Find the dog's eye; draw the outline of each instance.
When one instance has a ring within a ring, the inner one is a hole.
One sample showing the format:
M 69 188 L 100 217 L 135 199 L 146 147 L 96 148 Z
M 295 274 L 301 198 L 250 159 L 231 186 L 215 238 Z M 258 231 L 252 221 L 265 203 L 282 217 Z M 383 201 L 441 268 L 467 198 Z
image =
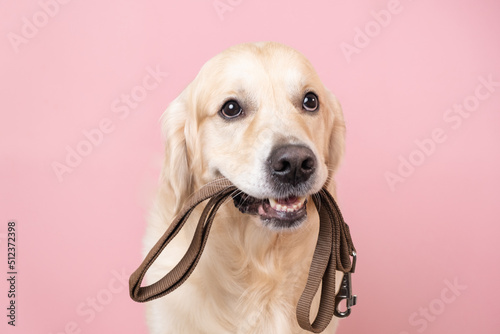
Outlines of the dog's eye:
M 303 108 L 307 111 L 315 111 L 317 110 L 319 106 L 319 102 L 317 96 L 313 93 L 310 92 L 305 95 L 303 102 Z
M 229 119 L 237 117 L 241 115 L 242 113 L 242 109 L 239 104 L 235 101 L 234 100 L 230 100 L 224 104 L 220 112 L 224 118 Z

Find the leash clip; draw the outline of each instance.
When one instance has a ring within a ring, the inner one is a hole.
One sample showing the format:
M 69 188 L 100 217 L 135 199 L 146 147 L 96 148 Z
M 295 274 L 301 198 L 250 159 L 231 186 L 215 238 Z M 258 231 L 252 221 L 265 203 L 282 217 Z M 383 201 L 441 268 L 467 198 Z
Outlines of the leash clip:
M 357 299 L 357 295 L 352 295 L 352 290 L 351 273 L 354 273 L 356 264 L 356 252 L 352 252 L 353 259 L 351 269 L 350 271 L 344 274 L 340 287 L 339 293 L 335 296 L 335 308 L 334 315 L 339 318 L 344 318 L 349 316 L 351 312 L 351 307 L 356 305 Z M 345 299 L 346 301 L 346 311 L 339 311 L 339 304 Z

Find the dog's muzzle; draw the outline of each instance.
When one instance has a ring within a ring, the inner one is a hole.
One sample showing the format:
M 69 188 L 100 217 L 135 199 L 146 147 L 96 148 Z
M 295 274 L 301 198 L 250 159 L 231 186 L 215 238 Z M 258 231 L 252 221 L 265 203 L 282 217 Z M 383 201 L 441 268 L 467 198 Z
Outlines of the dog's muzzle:
M 275 198 L 258 199 L 242 192 L 233 197 L 235 206 L 243 213 L 258 215 L 264 224 L 274 229 L 290 229 L 298 226 L 306 219 L 307 215 L 306 205 L 307 203 L 307 194 L 310 190 L 316 169 L 317 161 L 314 154 L 311 149 L 303 145 L 288 144 L 273 148 L 266 162 L 267 166 L 268 182 L 272 192 L 278 194 Z

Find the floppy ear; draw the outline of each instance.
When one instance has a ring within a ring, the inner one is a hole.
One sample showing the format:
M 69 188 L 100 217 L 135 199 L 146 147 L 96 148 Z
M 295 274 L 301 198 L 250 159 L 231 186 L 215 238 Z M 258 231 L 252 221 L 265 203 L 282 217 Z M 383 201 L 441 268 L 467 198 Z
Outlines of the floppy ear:
M 345 135 L 346 129 L 342 109 L 340 104 L 336 97 L 329 91 L 327 90 L 328 101 L 329 107 L 331 110 L 331 114 L 333 114 L 333 126 L 330 135 L 329 142 L 328 155 L 328 159 L 329 179 L 333 181 L 329 183 L 334 187 L 333 180 L 333 175 L 337 170 L 343 158 L 345 149 Z
M 170 203 L 175 203 L 174 213 L 178 212 L 187 196 L 192 193 L 192 180 L 190 170 L 190 160 L 188 154 L 186 138 L 186 124 L 188 117 L 190 105 L 186 98 L 186 89 L 172 102 L 164 113 L 161 118 L 163 134 L 165 141 L 165 158 L 161 178 L 161 182 L 166 186 L 166 190 Z

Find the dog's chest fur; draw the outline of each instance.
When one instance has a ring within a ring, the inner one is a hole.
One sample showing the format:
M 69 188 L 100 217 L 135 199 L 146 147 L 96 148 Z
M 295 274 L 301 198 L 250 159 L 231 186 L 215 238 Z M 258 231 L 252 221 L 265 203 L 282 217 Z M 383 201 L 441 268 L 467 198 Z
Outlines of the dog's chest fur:
M 308 208 L 308 221 L 302 227 L 300 233 L 289 232 L 281 233 L 270 232 L 252 221 L 255 217 L 241 214 L 229 202 L 220 209 L 215 220 L 204 252 L 194 272 L 182 286 L 172 293 L 149 304 L 147 315 L 152 333 L 267 333 L 305 333 L 297 324 L 295 313 L 297 303 L 305 284 L 317 236 L 318 224 L 313 222 L 318 217 L 311 203 Z M 197 208 L 184 229 L 174 240 L 158 259 L 157 263 L 151 269 L 150 282 L 157 280 L 173 267 L 184 253 L 190 241 L 190 231 L 198 219 L 201 208 Z M 166 226 L 157 219 L 152 219 L 145 240 L 145 248 L 151 247 L 156 240 L 164 231 Z

